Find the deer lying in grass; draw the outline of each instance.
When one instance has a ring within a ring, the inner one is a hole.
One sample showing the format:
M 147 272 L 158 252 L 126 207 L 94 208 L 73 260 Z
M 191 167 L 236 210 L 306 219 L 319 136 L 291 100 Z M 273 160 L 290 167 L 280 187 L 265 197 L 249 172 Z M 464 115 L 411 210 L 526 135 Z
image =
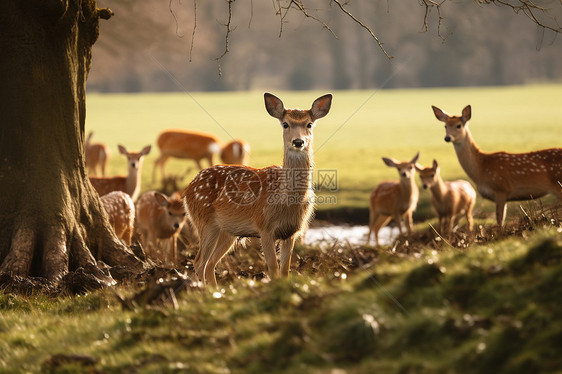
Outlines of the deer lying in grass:
M 241 140 L 234 140 L 222 147 L 220 156 L 223 163 L 227 164 L 248 165 L 248 157 L 250 148 L 248 144 Z
M 142 152 L 128 152 L 122 145 L 118 145 L 120 153 L 127 157 L 128 167 L 128 176 L 102 177 L 89 177 L 91 183 L 101 197 L 102 196 L 113 191 L 122 191 L 128 193 L 135 202 L 136 199 L 140 191 L 142 166 L 144 157 L 150 152 L 151 146 L 147 146 L 140 151 Z
M 110 153 L 110 147 L 103 143 L 92 143 L 91 140 L 93 136 L 93 132 L 90 132 L 87 137 L 86 141 L 85 152 L 85 159 L 88 170 L 89 175 L 93 176 L 97 175 L 97 171 L 99 168 L 103 177 L 106 173 L 106 169 L 109 159 Z
M 432 108 L 437 119 L 445 123 L 446 134 L 445 141 L 453 143 L 459 162 L 466 173 L 476 185 L 478 191 L 483 197 L 496 203 L 496 218 L 498 226 L 502 227 L 505 221 L 506 203 L 510 201 L 532 200 L 550 193 L 556 196 L 562 202 L 562 148 L 554 148 L 518 154 L 504 152 L 486 153 L 481 151 L 473 139 L 467 124 L 471 117 L 471 109 L 470 105 L 463 109 L 461 116 L 450 116 L 440 109 L 434 106 Z
M 219 139 L 212 135 L 192 131 L 178 130 L 165 130 L 157 137 L 157 144 L 160 150 L 160 155 L 157 159 L 154 164 L 152 177 L 154 182 L 157 168 L 160 167 L 161 178 L 165 179 L 164 171 L 164 167 L 169 157 L 194 160 L 200 170 L 202 169 L 201 160 L 206 159 L 211 167 L 213 164 L 213 155 L 220 152 L 221 148 Z
M 472 213 L 476 198 L 476 192 L 470 183 L 464 180 L 444 181 L 440 175 L 440 167 L 435 159 L 431 167 L 424 168 L 416 164 L 416 169 L 419 173 L 422 184 L 424 189 L 430 189 L 432 196 L 431 203 L 438 216 L 439 222 L 439 232 L 443 235 L 451 235 L 456 219 L 463 215 L 466 217 L 469 231 L 473 231 L 473 218 Z
M 134 231 L 135 215 L 135 207 L 131 198 L 127 193 L 120 191 L 114 191 L 100 197 L 103 206 L 108 216 L 110 224 L 114 229 L 116 236 L 126 244 L 131 246 L 132 235 Z
M 309 110 L 285 109 L 283 102 L 273 94 L 265 93 L 264 97 L 266 109 L 271 116 L 279 120 L 283 133 L 284 154 L 282 167 L 273 166 L 261 169 L 257 169 L 244 166 L 216 166 L 200 171 L 183 193 L 186 208 L 199 237 L 200 249 L 194 261 L 196 273 L 202 282 L 216 287 L 215 269 L 216 265 L 232 246 L 237 237 L 260 237 L 268 271 L 270 277 L 288 276 L 294 242 L 312 215 L 314 194 L 312 190 L 311 171 L 313 165 L 312 156 L 313 129 L 317 120 L 327 115 L 331 107 L 332 95 L 328 94 L 316 99 Z M 281 240 L 280 269 L 276 257 L 275 245 L 277 240 Z
M 384 163 L 390 167 L 394 167 L 398 170 L 400 178 L 399 182 L 391 181 L 382 182 L 373 190 L 370 196 L 370 212 L 369 229 L 366 246 L 370 243 L 371 234 L 374 233 L 376 246 L 379 246 L 378 234 L 379 230 L 389 222 L 393 218 L 399 228 L 400 234 L 402 234 L 402 220 L 404 220 L 409 234 L 411 234 L 413 229 L 413 224 L 412 215 L 417 206 L 419 195 L 419 190 L 415 182 L 415 164 L 419 157 L 419 151 L 410 162 L 400 162 L 394 159 L 383 157 Z
M 137 230 L 141 237 L 141 242 L 143 246 L 149 253 L 152 258 L 159 258 L 156 247 L 157 243 L 157 239 L 167 239 L 168 259 L 174 264 L 178 264 L 177 242 L 177 238 L 186 220 L 186 214 L 181 197 L 180 193 L 175 193 L 168 197 L 161 193 L 156 191 L 148 191 L 143 194 L 136 203 L 136 216 Z

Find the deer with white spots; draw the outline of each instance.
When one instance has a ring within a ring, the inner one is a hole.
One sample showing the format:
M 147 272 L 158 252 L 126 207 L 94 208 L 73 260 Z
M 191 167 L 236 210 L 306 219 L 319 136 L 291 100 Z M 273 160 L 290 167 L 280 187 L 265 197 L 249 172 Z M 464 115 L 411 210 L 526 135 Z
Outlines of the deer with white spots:
M 432 196 L 431 203 L 438 216 L 440 233 L 443 235 L 452 233 L 456 219 L 463 215 L 466 217 L 469 231 L 473 231 L 473 219 L 472 212 L 475 204 L 476 196 L 476 192 L 470 183 L 464 180 L 444 181 L 440 174 L 440 168 L 436 160 L 433 160 L 433 166 L 425 168 L 416 163 L 416 169 L 419 173 L 421 182 L 424 189 L 430 189 Z
M 273 278 L 280 276 L 288 276 L 294 243 L 309 220 L 313 211 L 312 170 L 313 165 L 312 152 L 313 129 L 317 120 L 327 115 L 331 107 L 332 95 L 328 94 L 316 99 L 309 110 L 293 109 L 286 109 L 282 101 L 272 94 L 264 93 L 266 109 L 271 116 L 279 120 L 283 133 L 284 154 L 282 167 L 274 166 L 258 169 L 242 166 L 215 166 L 201 171 L 183 192 L 185 207 L 199 236 L 200 244 L 199 251 L 194 261 L 195 270 L 200 280 L 207 285 L 216 286 L 215 266 L 233 245 L 237 237 L 260 237 L 269 276 Z M 275 248 L 277 240 L 281 241 L 280 259 L 278 264 Z
M 178 263 L 177 242 L 177 238 L 186 220 L 186 215 L 180 193 L 174 193 L 169 197 L 157 191 L 148 191 L 141 196 L 136 204 L 137 215 L 136 216 L 137 230 L 141 237 L 141 242 L 146 250 L 150 253 L 151 257 L 155 258 L 159 257 L 157 253 L 157 239 L 166 239 L 169 254 L 168 257 L 174 265 Z
M 135 202 L 136 199 L 140 191 L 141 179 L 141 174 L 144 157 L 150 152 L 151 146 L 147 146 L 142 149 L 141 152 L 128 152 L 124 146 L 120 145 L 118 147 L 121 154 L 125 155 L 127 157 L 128 169 L 128 176 L 102 177 L 97 177 L 93 176 L 89 177 L 91 183 L 101 197 L 102 196 L 113 191 L 122 191 L 128 193 Z
M 413 222 L 412 215 L 417 206 L 419 195 L 419 190 L 415 182 L 415 164 L 419 157 L 419 151 L 411 161 L 400 162 L 392 158 L 383 157 L 383 162 L 390 167 L 395 167 L 398 171 L 400 178 L 399 182 L 393 181 L 388 181 L 380 183 L 372 192 L 370 196 L 370 210 L 369 229 L 366 246 L 369 244 L 372 233 L 374 233 L 376 246 L 379 246 L 378 231 L 393 218 L 398 227 L 401 235 L 402 233 L 402 220 L 404 220 L 409 234 L 411 234 L 413 229 Z
M 473 139 L 468 127 L 471 116 L 471 106 L 467 105 L 460 116 L 450 116 L 439 108 L 432 106 L 436 118 L 445 123 L 446 136 L 445 141 L 453 144 L 459 161 L 463 169 L 476 185 L 478 191 L 484 198 L 496 202 L 496 222 L 501 228 L 505 222 L 506 202 L 511 201 L 518 201 L 536 199 L 550 193 L 558 197 L 562 202 L 562 148 L 553 148 L 518 154 L 504 152 L 486 153 L 481 151 Z
M 89 175 L 93 176 L 97 175 L 97 171 L 99 168 L 103 177 L 106 173 L 106 168 L 108 163 L 111 152 L 109 146 L 103 143 L 92 143 L 91 140 L 93 136 L 93 132 L 90 132 L 87 137 L 86 141 L 85 150 L 85 159 L 86 165 L 88 169 Z
M 248 157 L 250 148 L 248 144 L 241 140 L 233 140 L 227 144 L 222 148 L 220 156 L 223 163 L 227 164 L 248 165 Z
M 100 197 L 100 200 L 108 216 L 109 222 L 114 229 L 116 236 L 126 244 L 131 246 L 132 235 L 134 231 L 135 213 L 135 207 L 131 198 L 127 193 L 120 191 L 114 191 Z

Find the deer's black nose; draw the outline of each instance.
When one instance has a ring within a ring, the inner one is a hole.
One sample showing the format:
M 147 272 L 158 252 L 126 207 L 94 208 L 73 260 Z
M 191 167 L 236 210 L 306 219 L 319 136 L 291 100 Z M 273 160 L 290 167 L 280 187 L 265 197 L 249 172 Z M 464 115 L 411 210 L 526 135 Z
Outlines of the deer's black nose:
M 444 139 L 446 142 L 450 142 L 451 141 L 451 137 L 447 135 Z
M 423 188 L 426 189 L 428 188 L 428 185 L 427 184 L 423 184 Z
M 304 140 L 300 139 L 297 139 L 293 140 L 293 146 L 297 148 L 302 148 L 304 144 Z
M 175 222 L 177 223 L 174 223 L 174 227 L 175 229 L 179 228 L 179 223 Z

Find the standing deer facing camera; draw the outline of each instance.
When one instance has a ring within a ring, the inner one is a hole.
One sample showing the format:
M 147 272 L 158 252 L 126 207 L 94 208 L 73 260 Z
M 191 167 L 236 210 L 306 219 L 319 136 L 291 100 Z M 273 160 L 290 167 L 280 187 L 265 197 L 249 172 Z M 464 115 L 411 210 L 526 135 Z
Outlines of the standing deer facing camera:
M 282 167 L 274 166 L 258 169 L 238 165 L 234 166 L 219 165 L 200 171 L 183 193 L 185 206 L 199 235 L 200 249 L 194 261 L 195 269 L 200 280 L 205 283 L 216 287 L 215 266 L 231 247 L 237 237 L 260 237 L 269 275 L 272 279 L 278 277 L 280 272 L 282 276 L 288 276 L 291 257 L 295 241 L 310 218 L 313 210 L 312 172 L 312 151 L 313 129 L 317 120 L 327 115 L 331 107 L 332 95 L 328 94 L 316 99 L 309 110 L 286 109 L 282 101 L 272 94 L 265 93 L 264 97 L 266 109 L 271 116 L 279 120 L 283 131 L 284 156 Z M 281 240 L 280 269 L 276 258 L 275 245 L 277 240 Z
M 483 197 L 496 203 L 496 214 L 497 224 L 502 227 L 505 220 L 506 202 L 511 201 L 529 200 L 541 197 L 549 193 L 557 196 L 562 202 L 562 148 L 554 148 L 518 154 L 504 152 L 488 153 L 482 152 L 476 144 L 468 127 L 468 122 L 471 117 L 471 106 L 467 105 L 463 110 L 461 116 L 450 116 L 439 108 L 432 106 L 436 118 L 445 123 L 446 136 L 444 141 L 453 143 L 459 162 L 466 173 L 476 185 L 478 191 Z
M 419 173 L 422 184 L 424 189 L 430 189 L 432 196 L 431 203 L 438 216 L 440 233 L 444 235 L 452 233 L 456 219 L 463 215 L 466 217 L 469 231 L 473 231 L 473 218 L 472 213 L 476 198 L 476 192 L 469 182 L 464 180 L 444 181 L 440 174 L 440 168 L 436 160 L 433 160 L 433 166 L 424 168 L 416 164 L 416 169 Z
M 391 181 L 382 182 L 373 190 L 370 196 L 370 212 L 369 229 L 366 245 L 369 245 L 371 234 L 374 233 L 376 246 L 379 246 L 378 235 L 379 230 L 389 222 L 393 218 L 398 227 L 401 235 L 402 233 L 402 218 L 405 222 L 410 236 L 413 229 L 413 222 L 412 215 L 417 206 L 419 195 L 419 190 L 415 182 L 415 165 L 419 157 L 419 151 L 411 161 L 400 162 L 392 158 L 383 157 L 383 162 L 390 167 L 395 167 L 398 171 L 400 178 L 399 182 Z

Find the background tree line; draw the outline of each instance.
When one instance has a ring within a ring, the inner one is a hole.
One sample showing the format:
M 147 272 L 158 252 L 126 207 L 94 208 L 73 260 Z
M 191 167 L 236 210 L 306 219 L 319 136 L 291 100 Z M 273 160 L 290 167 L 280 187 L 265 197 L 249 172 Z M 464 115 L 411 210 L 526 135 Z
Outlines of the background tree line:
M 555 33 L 538 27 L 522 14 L 514 14 L 511 9 L 492 5 L 480 6 L 475 2 L 444 3 L 441 9 L 442 22 L 435 8 L 428 16 L 429 29 L 424 33 L 424 8 L 414 1 L 389 2 L 385 0 L 351 2 L 345 6 L 376 33 L 393 59 L 389 60 L 366 31 L 324 0 L 311 0 L 307 2 L 310 14 L 324 21 L 338 37 L 334 36 L 322 23 L 312 21 L 299 12 L 289 12 L 284 20 L 272 9 L 276 2 L 260 1 L 237 1 L 232 8 L 232 31 L 229 36 L 229 51 L 220 62 L 222 77 L 218 74 L 219 62 L 214 60 L 225 52 L 227 9 L 224 1 L 174 1 L 163 3 L 157 0 L 134 1 L 127 0 L 119 3 L 100 1 L 100 6 L 110 6 L 115 12 L 115 18 L 101 25 L 100 39 L 94 47 L 94 62 L 88 81 L 90 91 L 108 92 L 241 90 L 260 89 L 355 89 L 413 87 L 502 85 L 562 80 L 562 43 Z M 560 4 L 552 4 L 555 17 Z M 195 36 L 191 41 L 196 19 Z

